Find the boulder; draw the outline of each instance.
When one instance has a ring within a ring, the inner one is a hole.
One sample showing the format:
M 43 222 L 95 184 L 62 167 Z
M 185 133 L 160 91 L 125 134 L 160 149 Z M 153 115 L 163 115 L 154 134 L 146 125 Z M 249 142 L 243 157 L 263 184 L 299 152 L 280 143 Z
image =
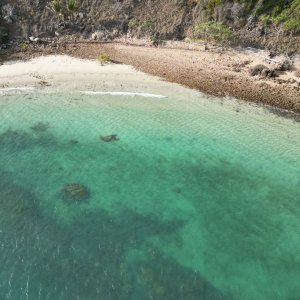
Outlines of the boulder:
M 106 35 L 104 31 L 97 31 L 93 33 L 92 32 L 91 39 L 94 40 L 104 40 L 106 39 Z
M 293 63 L 288 59 L 285 60 L 277 64 L 276 69 L 278 71 L 290 71 L 292 68 Z
M 263 73 L 267 73 L 267 71 L 265 71 L 270 69 L 264 65 L 260 64 L 257 65 L 250 69 L 250 75 L 252 76 L 261 75 Z

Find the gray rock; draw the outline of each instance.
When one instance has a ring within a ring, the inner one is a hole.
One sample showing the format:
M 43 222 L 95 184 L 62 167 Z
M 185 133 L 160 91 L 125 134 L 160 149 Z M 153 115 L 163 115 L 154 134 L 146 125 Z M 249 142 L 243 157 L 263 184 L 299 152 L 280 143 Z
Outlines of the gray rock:
M 284 61 L 279 63 L 276 67 L 276 70 L 279 71 L 287 71 L 291 70 L 292 66 L 292 62 L 288 59 L 284 60 Z
M 269 70 L 269 68 L 264 65 L 260 64 L 258 65 L 257 65 L 250 69 L 250 74 L 251 76 L 262 75 L 262 73 L 267 75 Z

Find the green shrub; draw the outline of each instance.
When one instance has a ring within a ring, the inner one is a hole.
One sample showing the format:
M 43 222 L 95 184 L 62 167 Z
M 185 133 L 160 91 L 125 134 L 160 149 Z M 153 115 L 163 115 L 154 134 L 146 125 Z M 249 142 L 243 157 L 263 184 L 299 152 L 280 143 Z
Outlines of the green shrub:
M 292 16 L 293 17 L 298 19 L 299 21 L 300 17 L 300 0 L 294 0 L 291 5 L 289 9 L 288 10 L 288 15 Z
M 107 54 L 104 53 L 98 56 L 98 60 L 102 63 L 100 64 L 104 64 L 110 62 L 111 60 L 110 56 Z
M 269 15 L 263 14 L 259 17 L 260 22 L 265 26 L 269 25 L 271 22 L 271 17 Z
M 292 18 L 290 19 L 284 23 L 284 29 L 290 32 L 299 33 L 300 31 L 300 22 L 299 20 L 295 18 Z
M 68 11 L 72 12 L 73 13 L 77 11 L 79 7 L 78 1 L 76 0 L 67 0 L 67 7 Z
M 129 22 L 128 24 L 129 28 L 135 28 L 139 26 L 139 20 L 135 18 L 132 18 Z
M 23 50 L 24 52 L 28 50 L 29 46 L 27 43 L 21 43 L 19 46 L 22 52 Z
M 291 33 L 295 34 L 300 32 L 300 20 L 297 18 L 290 16 L 288 10 L 283 10 L 280 14 L 276 15 L 264 15 L 266 14 L 261 15 L 259 19 L 264 26 L 268 26 L 268 25 L 272 24 L 275 29 L 278 30 L 282 29 Z
M 150 38 L 151 41 L 154 46 L 157 47 L 157 46 L 162 44 L 163 42 L 163 40 L 157 35 L 152 35 Z
M 144 34 L 152 34 L 154 30 L 154 24 L 150 21 L 146 21 L 142 23 L 141 28 L 141 32 Z
M 53 0 L 51 3 L 52 8 L 58 15 L 61 11 L 61 4 L 60 0 Z
M 205 41 L 218 43 L 224 45 L 229 44 L 234 41 L 234 36 L 232 31 L 225 25 L 219 22 L 211 21 L 210 22 L 202 23 L 199 24 L 194 27 L 194 36 L 196 39 L 200 39 Z

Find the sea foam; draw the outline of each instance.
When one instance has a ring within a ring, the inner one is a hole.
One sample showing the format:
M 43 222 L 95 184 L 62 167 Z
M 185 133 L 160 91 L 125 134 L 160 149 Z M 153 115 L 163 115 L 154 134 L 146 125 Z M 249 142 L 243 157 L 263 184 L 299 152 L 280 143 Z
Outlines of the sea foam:
M 81 93 L 91 95 L 105 95 L 122 96 L 137 96 L 151 98 L 167 98 L 166 96 L 157 94 L 146 93 L 128 92 L 115 92 L 109 91 L 105 92 L 101 91 L 80 91 Z

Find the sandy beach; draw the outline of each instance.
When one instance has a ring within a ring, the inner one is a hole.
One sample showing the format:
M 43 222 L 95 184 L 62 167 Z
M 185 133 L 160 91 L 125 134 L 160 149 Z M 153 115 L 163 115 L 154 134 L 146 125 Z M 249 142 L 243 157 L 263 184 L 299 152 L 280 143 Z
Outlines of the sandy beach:
M 8 62 L 0 66 L 0 93 L 4 94 L 8 93 L 39 90 L 56 92 L 63 90 L 94 94 L 101 93 L 105 94 L 134 96 L 137 95 L 156 98 L 164 98 L 179 93 L 183 94 L 191 92 L 196 93 L 187 88 L 164 81 L 157 77 L 149 75 L 139 71 L 128 65 L 111 63 L 103 65 L 97 60 L 80 59 L 65 55 L 49 55 L 37 57 L 26 61 L 14 61 Z
M 28 51 L 15 53 L 8 55 L 8 60 L 25 60 L 51 54 L 69 55 L 77 58 L 94 60 L 94 63 L 86 62 L 77 68 L 68 64 L 63 66 L 59 61 L 56 67 L 47 65 L 48 59 L 35 65 L 31 63 L 29 70 L 25 64 L 22 77 L 14 78 L 18 73 L 18 69 L 12 68 L 7 74 L 6 69 L 0 68 L 1 85 L 9 87 L 13 81 L 19 80 L 19 84 L 26 82 L 40 83 L 40 85 L 54 84 L 59 85 L 64 75 L 58 75 L 59 65 L 63 70 L 63 74 L 72 74 L 71 83 L 75 77 L 79 85 L 82 81 L 86 82 L 87 74 L 96 73 L 100 76 L 98 82 L 103 82 L 104 86 L 121 84 L 124 92 L 129 85 L 142 87 L 144 91 L 151 90 L 157 79 L 153 81 L 153 77 L 147 79 L 147 84 L 141 86 L 140 83 L 146 81 L 146 76 L 142 72 L 134 73 L 138 70 L 161 78 L 167 81 L 177 83 L 208 94 L 220 97 L 230 97 L 268 105 L 282 109 L 298 113 L 300 112 L 300 81 L 296 71 L 300 69 L 300 59 L 295 58 L 292 70 L 279 72 L 277 78 L 267 78 L 259 76 L 250 76 L 249 72 L 254 66 L 262 64 L 271 69 L 275 66 L 264 58 L 269 54 L 264 51 L 249 49 L 231 49 L 225 50 L 214 48 L 205 51 L 202 46 L 192 44 L 171 42 L 163 47 L 157 48 L 139 45 L 130 45 L 122 43 L 92 43 L 58 44 L 53 47 L 42 47 L 32 46 Z M 110 64 L 102 67 L 96 60 L 99 55 L 104 53 L 109 55 L 116 64 Z M 109 73 L 110 83 L 105 82 Z M 135 81 L 133 74 L 138 78 L 139 84 Z M 284 57 L 278 57 L 274 60 L 283 60 Z M 40 74 L 35 77 L 34 72 Z M 49 74 L 43 77 L 42 73 Z M 67 75 L 63 78 L 68 81 Z M 90 77 L 88 81 L 94 81 Z M 119 79 L 123 76 L 124 81 Z M 42 67 L 37 66 L 41 63 Z

